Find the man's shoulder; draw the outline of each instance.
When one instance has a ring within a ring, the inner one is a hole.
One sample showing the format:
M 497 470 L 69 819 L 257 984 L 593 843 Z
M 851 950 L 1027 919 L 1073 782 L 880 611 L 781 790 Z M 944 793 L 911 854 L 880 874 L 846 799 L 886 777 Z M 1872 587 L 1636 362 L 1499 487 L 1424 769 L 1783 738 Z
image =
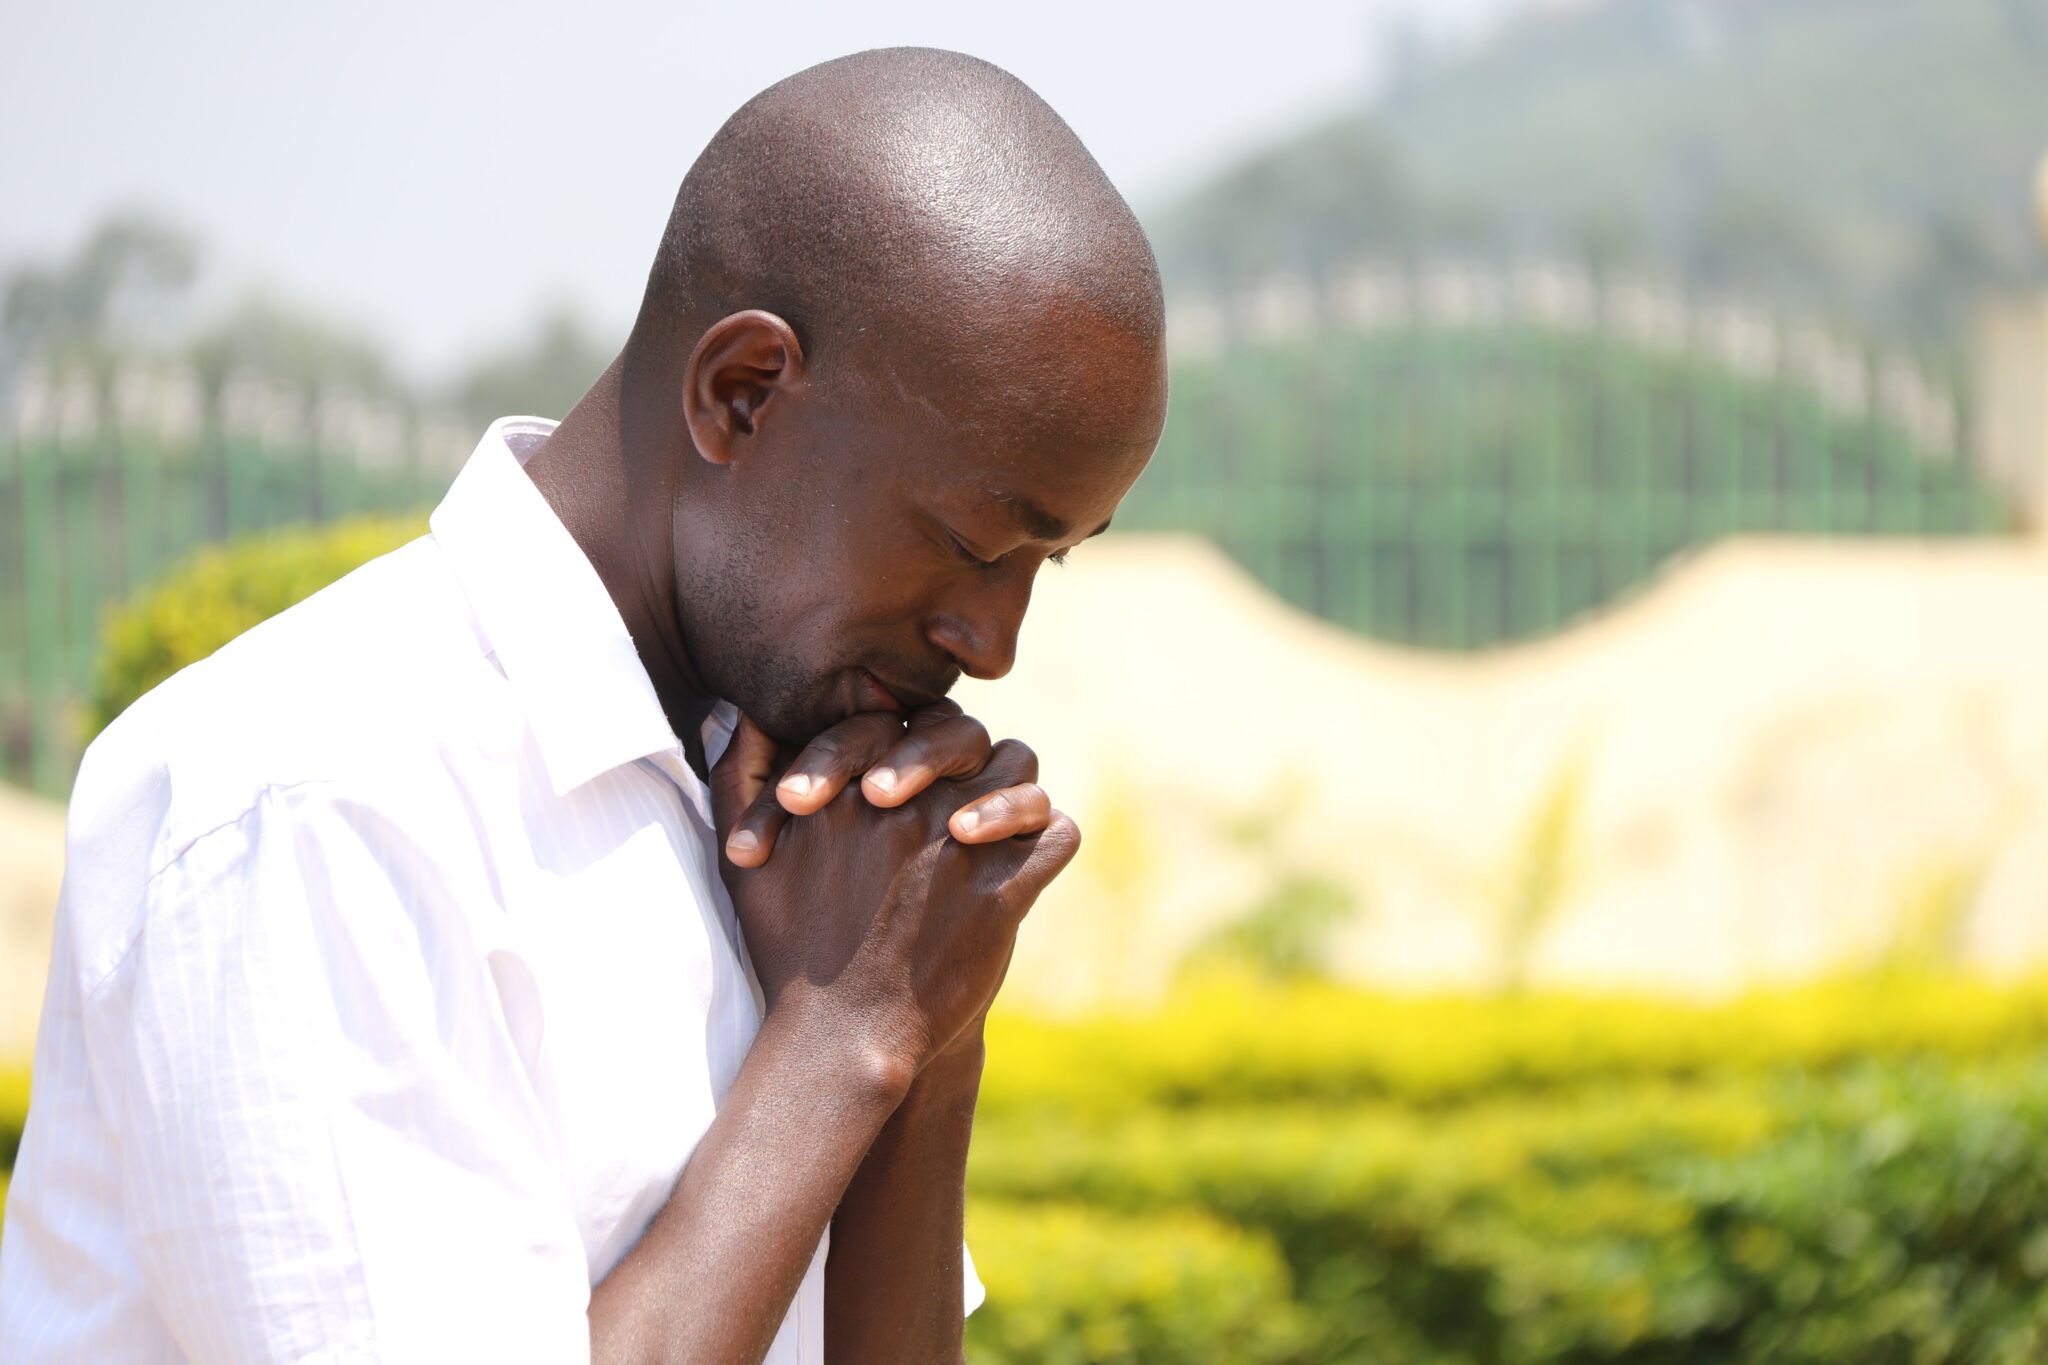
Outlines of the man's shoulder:
M 235 821 L 269 789 L 313 783 L 369 784 L 409 779 L 439 747 L 468 741 L 489 718 L 492 684 L 501 681 L 475 632 L 468 607 L 431 537 L 423 537 L 368 563 L 174 675 L 129 706 L 87 749 L 72 794 L 68 841 L 76 858 L 82 844 L 118 837 L 133 858 L 137 836 L 151 825 L 147 861 L 152 874 L 204 832 Z

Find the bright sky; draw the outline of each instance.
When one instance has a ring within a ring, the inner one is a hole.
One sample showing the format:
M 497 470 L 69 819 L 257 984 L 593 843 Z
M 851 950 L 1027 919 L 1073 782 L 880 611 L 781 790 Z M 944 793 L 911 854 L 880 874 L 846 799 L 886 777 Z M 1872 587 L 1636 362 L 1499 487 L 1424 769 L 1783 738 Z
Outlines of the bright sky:
M 434 377 L 479 351 L 508 345 L 548 302 L 573 301 L 598 326 L 620 332 L 632 313 L 659 230 L 683 171 L 727 115 L 757 89 L 818 60 L 867 47 L 914 43 L 968 50 L 1013 70 L 1064 115 L 1141 212 L 1227 157 L 1358 98 L 1371 82 L 1379 37 L 1392 13 L 1416 12 L 1433 28 L 1468 32 L 1514 0 L 1263 0 L 1211 18 L 1202 5 L 1040 0 L 1033 4 L 793 2 L 757 7 L 609 0 L 562 3 L 402 0 L 315 4 L 220 0 L 171 5 L 137 0 L 7 0 L 0 51 L 0 263 L 66 251 L 112 205 L 139 202 L 166 212 L 203 238 L 217 289 L 264 283 L 360 326 L 416 373 Z

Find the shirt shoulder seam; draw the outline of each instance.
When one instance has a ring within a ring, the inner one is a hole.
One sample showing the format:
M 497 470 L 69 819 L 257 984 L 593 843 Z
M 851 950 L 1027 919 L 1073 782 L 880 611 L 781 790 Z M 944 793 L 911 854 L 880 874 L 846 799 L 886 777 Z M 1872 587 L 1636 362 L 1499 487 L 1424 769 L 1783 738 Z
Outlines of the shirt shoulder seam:
M 285 782 L 267 782 L 258 787 L 249 800 L 227 816 L 187 837 L 150 872 L 143 884 L 141 895 L 145 902 L 160 879 L 179 864 L 200 843 L 219 833 L 240 823 L 265 799 L 274 794 L 333 782 L 335 778 L 322 776 Z M 121 968 L 132 954 L 146 927 L 146 916 L 139 913 L 119 952 L 104 969 L 82 984 L 82 995 L 93 997 L 120 972 Z

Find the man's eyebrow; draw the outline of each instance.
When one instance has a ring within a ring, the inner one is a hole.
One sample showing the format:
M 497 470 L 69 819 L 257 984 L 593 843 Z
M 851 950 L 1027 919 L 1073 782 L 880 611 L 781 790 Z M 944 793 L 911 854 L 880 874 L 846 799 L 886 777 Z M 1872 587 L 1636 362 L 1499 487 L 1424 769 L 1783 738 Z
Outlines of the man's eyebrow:
M 995 500 L 1012 522 L 1034 539 L 1045 541 L 1064 541 L 1072 535 L 1072 527 L 1063 519 L 1049 512 L 1027 496 L 991 487 L 985 491 Z M 1109 528 L 1112 519 L 1106 520 L 1087 534 L 1087 539 L 1099 535 Z

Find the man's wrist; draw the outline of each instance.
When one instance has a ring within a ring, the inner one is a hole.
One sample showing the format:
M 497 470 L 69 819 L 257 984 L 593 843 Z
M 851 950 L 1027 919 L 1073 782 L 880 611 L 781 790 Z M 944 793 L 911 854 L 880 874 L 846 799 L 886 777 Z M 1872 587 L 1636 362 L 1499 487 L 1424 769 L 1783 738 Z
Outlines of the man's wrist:
M 985 1043 L 982 1023 L 978 1019 L 936 1054 L 920 1075 L 929 1074 L 936 1070 L 949 1077 L 962 1077 L 971 1073 L 977 1079 L 985 1060 Z
M 907 1096 L 920 1071 L 917 1065 L 895 1041 L 889 1030 L 867 1027 L 867 1022 L 833 1009 L 813 997 L 787 995 L 770 1010 L 762 1025 L 762 1039 L 775 1038 L 817 1063 L 818 1081 L 858 1102 L 883 1104 L 891 1110 Z
M 902 1104 L 903 1111 L 943 1107 L 972 1109 L 978 1099 L 979 1085 L 985 1062 L 985 1048 L 979 1021 L 937 1054 L 919 1073 Z

